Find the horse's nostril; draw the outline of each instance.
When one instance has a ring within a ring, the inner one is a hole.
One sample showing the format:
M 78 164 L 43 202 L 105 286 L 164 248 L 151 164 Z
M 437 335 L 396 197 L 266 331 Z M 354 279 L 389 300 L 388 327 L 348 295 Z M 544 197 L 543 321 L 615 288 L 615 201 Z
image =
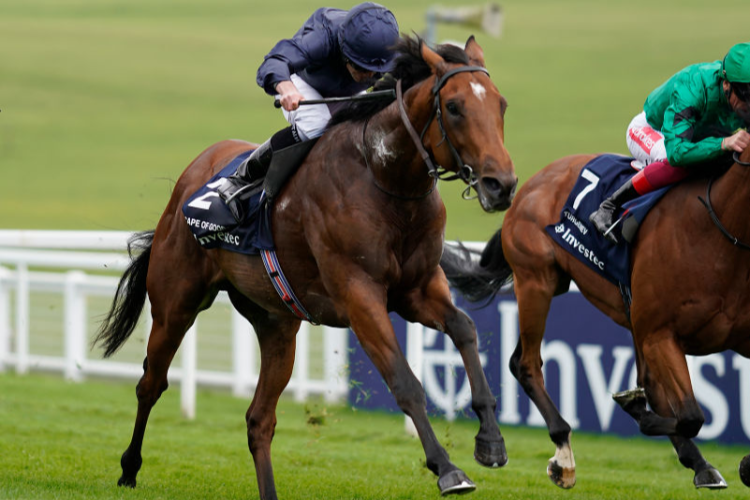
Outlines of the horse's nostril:
M 481 181 L 484 188 L 488 194 L 497 195 L 502 191 L 502 186 L 500 182 L 496 179 L 492 177 L 482 177 Z

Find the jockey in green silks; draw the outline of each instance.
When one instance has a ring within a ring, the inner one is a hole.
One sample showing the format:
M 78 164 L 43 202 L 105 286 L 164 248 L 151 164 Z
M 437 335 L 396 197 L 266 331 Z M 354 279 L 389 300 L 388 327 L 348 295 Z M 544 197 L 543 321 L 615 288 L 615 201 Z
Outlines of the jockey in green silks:
M 750 143 L 750 135 L 745 129 L 750 123 L 750 43 L 740 43 L 733 46 L 722 60 L 691 65 L 678 72 L 657 88 L 647 97 L 643 110 L 633 119 L 628 127 L 626 138 L 629 150 L 635 159 L 633 167 L 640 170 L 601 204 L 598 210 L 592 213 L 589 219 L 600 232 L 606 235 L 609 240 L 616 243 L 616 238 L 608 229 L 612 226 L 614 214 L 628 201 L 659 188 L 682 180 L 698 167 L 725 157 L 733 152 L 742 152 Z

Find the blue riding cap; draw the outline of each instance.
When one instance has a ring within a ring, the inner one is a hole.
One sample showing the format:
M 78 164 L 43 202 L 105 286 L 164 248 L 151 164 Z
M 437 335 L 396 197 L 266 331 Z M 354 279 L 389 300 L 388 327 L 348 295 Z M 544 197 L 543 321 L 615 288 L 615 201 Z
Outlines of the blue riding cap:
M 382 6 L 371 2 L 366 2 L 352 8 L 348 13 L 339 30 L 338 37 L 340 46 L 344 56 L 362 68 L 379 73 L 387 72 L 390 68 L 395 55 L 391 48 L 399 38 L 399 29 L 395 17 L 389 10 Z

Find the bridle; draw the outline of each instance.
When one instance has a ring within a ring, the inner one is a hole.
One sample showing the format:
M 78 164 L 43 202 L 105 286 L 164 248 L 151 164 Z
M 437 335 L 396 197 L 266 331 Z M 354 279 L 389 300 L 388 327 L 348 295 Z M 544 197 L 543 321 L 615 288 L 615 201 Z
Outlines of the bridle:
M 472 189 L 477 184 L 478 180 L 471 166 L 465 164 L 448 136 L 443 122 L 440 98 L 440 91 L 449 78 L 459 73 L 468 72 L 481 72 L 490 75 L 486 68 L 478 66 L 462 66 L 448 71 L 435 81 L 432 91 L 434 98 L 433 108 L 421 134 L 418 135 L 409 118 L 403 98 L 402 84 L 400 78 L 396 84 L 396 99 L 401 119 L 413 142 L 428 170 L 428 175 L 434 178 L 432 186 L 424 193 L 411 197 L 405 197 L 389 191 L 375 182 L 378 189 L 391 196 L 404 200 L 417 200 L 427 197 L 434 189 L 438 180 L 450 181 L 460 179 L 466 183 L 467 187 L 462 194 L 463 199 L 474 199 L 470 194 Z M 436 118 L 443 138 L 436 146 L 446 142 L 453 158 L 458 167 L 458 172 L 454 173 L 439 165 L 435 166 L 431 156 L 424 147 L 423 141 L 429 127 Z M 363 129 L 363 141 L 366 146 L 364 139 L 367 124 L 366 120 Z M 369 168 L 369 161 L 365 153 L 365 159 Z
M 716 214 L 711 204 L 710 193 L 713 182 L 717 177 L 712 177 L 709 181 L 707 187 L 705 200 L 700 197 L 698 198 L 706 208 L 714 224 L 727 239 L 734 245 L 741 249 L 750 251 L 750 246 L 731 234 L 723 225 Z M 750 167 L 750 162 L 740 161 L 739 154 L 735 150 L 733 157 L 735 163 L 743 167 Z

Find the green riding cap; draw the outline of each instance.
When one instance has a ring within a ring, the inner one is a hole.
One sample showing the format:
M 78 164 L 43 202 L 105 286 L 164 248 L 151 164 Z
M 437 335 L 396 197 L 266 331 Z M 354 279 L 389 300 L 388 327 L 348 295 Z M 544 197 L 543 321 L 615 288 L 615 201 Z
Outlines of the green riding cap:
M 750 43 L 738 43 L 732 47 L 724 58 L 722 65 L 723 75 L 726 80 L 733 83 L 750 83 Z

